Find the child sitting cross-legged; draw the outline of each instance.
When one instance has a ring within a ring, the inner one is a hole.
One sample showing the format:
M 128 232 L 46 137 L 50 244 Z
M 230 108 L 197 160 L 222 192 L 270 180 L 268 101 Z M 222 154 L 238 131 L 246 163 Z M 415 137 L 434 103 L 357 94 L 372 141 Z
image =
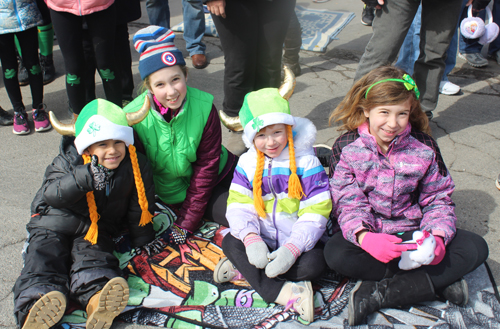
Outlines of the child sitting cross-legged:
M 331 202 L 327 176 L 320 162 L 314 154 L 313 145 L 316 135 L 316 128 L 308 119 L 292 117 L 288 102 L 276 88 L 266 88 L 246 94 L 242 108 L 239 113 L 244 129 L 243 139 L 249 150 L 240 157 L 230 188 L 226 216 L 230 226 L 230 233 L 223 238 L 222 247 L 227 258 L 220 261 L 214 272 L 214 281 L 226 282 L 243 276 L 267 303 L 273 302 L 295 310 L 305 322 L 312 322 L 314 318 L 313 290 L 310 281 L 319 278 L 325 269 L 322 244 L 319 240 L 324 236 L 326 222 L 331 210 Z
M 481 236 L 456 227 L 455 206 L 451 198 L 455 185 L 442 157 L 436 141 L 429 135 L 428 120 L 420 105 L 419 98 L 420 93 L 413 79 L 405 71 L 387 65 L 373 70 L 357 81 L 329 118 L 332 122 L 341 122 L 341 130 L 348 130 L 334 142 L 330 172 L 330 185 L 333 201 L 332 215 L 337 218 L 341 231 L 333 235 L 325 246 L 325 258 L 329 267 L 340 274 L 358 279 L 357 285 L 349 292 L 348 321 L 351 326 L 363 324 L 368 315 L 382 308 L 391 308 L 432 300 L 438 296 L 460 306 L 467 304 L 468 290 L 463 276 L 475 269 L 488 258 L 488 246 Z M 407 256 L 415 262 L 406 261 L 407 252 L 411 252 L 413 256 Z M 417 256 L 420 251 L 425 252 L 426 257 Z
M 113 255 L 114 245 L 112 238 L 129 228 L 132 246 L 137 247 L 147 244 L 155 238 L 151 219 L 155 204 L 152 172 L 146 157 L 135 151 L 132 125 L 148 114 L 149 106 L 129 115 L 111 102 L 99 98 L 86 105 L 73 125 L 62 124 L 50 113 L 52 124 L 63 136 L 59 154 L 47 168 L 42 184 L 31 205 L 31 218 L 27 226 L 28 237 L 23 250 L 24 267 L 14 286 L 14 312 L 18 325 L 24 329 L 49 328 L 56 325 L 62 319 L 69 297 L 77 302 L 87 310 L 86 329 L 109 328 L 114 319 L 127 305 L 129 290 L 127 281 L 122 277 L 118 259 Z

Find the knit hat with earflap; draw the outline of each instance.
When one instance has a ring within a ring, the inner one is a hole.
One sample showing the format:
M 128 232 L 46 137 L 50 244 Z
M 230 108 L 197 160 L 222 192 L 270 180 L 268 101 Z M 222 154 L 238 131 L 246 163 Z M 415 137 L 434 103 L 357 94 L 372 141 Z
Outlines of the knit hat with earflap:
M 134 143 L 133 128 L 128 125 L 126 114 L 120 107 L 104 99 L 95 99 L 89 103 L 83 108 L 76 121 L 75 126 L 75 146 L 80 155 L 91 145 L 98 142 L 111 139 L 123 141 L 127 146 Z
M 75 124 L 75 145 L 79 154 L 81 154 L 85 164 L 91 163 L 91 156 L 83 153 L 91 144 L 110 139 L 123 141 L 128 147 L 131 162 L 138 196 L 138 202 L 142 211 L 139 225 L 144 226 L 152 221 L 152 216 L 148 209 L 149 207 L 142 178 L 134 145 L 133 128 L 129 126 L 126 113 L 119 107 L 113 103 L 103 99 L 95 99 L 86 105 L 80 113 Z M 98 213 L 93 190 L 86 193 L 91 224 L 84 238 L 93 244 L 97 244 L 98 234 L 98 222 L 100 217 Z
M 246 95 L 241 110 L 240 108 L 239 116 L 241 123 L 244 128 L 243 140 L 248 149 L 253 144 L 253 140 L 258 131 L 265 127 L 275 124 L 284 124 L 292 126 L 295 126 L 295 121 L 292 115 L 291 115 L 288 101 L 281 96 L 277 88 L 266 88 L 251 92 Z
M 139 63 L 139 69 L 141 77 L 143 80 L 152 73 L 153 73 L 165 67 L 170 67 L 176 65 L 186 65 L 182 53 L 175 46 L 174 41 L 175 35 L 173 31 L 159 26 L 151 25 L 136 32 L 133 38 L 134 46 L 140 56 Z

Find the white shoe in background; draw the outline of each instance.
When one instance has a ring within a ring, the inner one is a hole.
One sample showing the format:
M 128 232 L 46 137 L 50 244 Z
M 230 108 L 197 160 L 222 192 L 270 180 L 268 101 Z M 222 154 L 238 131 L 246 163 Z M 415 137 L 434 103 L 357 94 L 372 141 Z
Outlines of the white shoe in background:
M 449 81 L 441 81 L 439 87 L 439 93 L 447 95 L 454 95 L 460 92 L 461 88 L 457 85 L 452 83 Z

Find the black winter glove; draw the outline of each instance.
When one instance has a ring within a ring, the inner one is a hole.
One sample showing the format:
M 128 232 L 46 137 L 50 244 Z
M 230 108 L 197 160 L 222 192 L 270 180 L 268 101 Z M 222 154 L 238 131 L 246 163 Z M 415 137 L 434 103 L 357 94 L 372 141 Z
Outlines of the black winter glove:
M 91 161 L 90 169 L 93 177 L 93 181 L 94 189 L 99 191 L 104 189 L 109 181 L 110 179 L 110 170 L 107 168 L 103 166 L 98 164 L 98 157 L 95 155 L 93 155 Z
M 172 245 L 184 244 L 190 232 L 180 227 L 175 224 L 173 224 L 163 235 L 164 238 L 167 239 L 169 244 Z
M 361 0 L 367 5 L 365 6 L 374 8 L 378 5 L 379 5 L 378 1 L 376 0 Z
M 153 256 L 163 251 L 167 245 L 162 238 L 158 238 L 146 244 L 141 247 L 136 247 L 135 250 L 136 254 L 141 254 L 142 252 L 146 252 L 148 256 Z

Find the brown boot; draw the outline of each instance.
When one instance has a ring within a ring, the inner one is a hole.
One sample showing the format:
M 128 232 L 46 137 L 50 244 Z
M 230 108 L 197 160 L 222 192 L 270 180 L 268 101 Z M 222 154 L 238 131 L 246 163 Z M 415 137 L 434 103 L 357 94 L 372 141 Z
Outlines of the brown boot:
M 110 328 L 113 321 L 125 308 L 127 304 L 129 296 L 129 288 L 126 280 L 121 277 L 115 277 L 108 282 L 101 291 L 92 296 L 86 308 L 87 316 L 86 329 L 103 328 Z
M 60 291 L 51 291 L 40 298 L 31 308 L 22 328 L 23 329 L 46 329 L 55 326 L 63 317 L 66 307 L 66 297 Z

